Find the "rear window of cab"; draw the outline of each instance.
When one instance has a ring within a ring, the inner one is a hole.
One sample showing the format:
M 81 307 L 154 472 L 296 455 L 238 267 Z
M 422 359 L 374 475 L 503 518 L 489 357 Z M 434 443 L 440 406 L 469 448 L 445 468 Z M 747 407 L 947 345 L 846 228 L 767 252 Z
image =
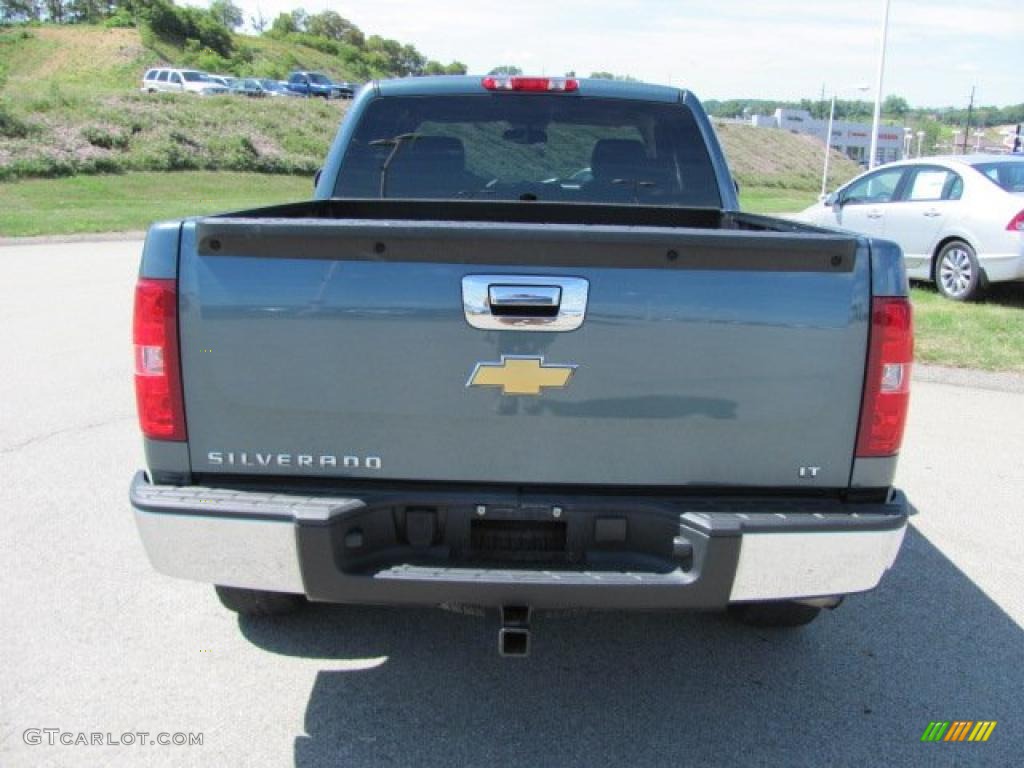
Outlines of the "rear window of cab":
M 361 116 L 346 152 L 335 188 L 335 196 L 345 198 L 386 197 L 440 199 L 524 200 L 719 207 L 721 199 L 711 159 L 691 110 L 679 104 L 562 95 L 505 93 L 383 97 L 375 99 Z

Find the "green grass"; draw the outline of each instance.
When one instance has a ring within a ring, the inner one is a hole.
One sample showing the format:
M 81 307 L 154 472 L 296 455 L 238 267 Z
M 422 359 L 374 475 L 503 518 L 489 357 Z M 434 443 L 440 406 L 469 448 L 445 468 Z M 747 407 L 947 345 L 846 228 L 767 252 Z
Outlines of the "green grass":
M 1024 373 L 1024 287 L 1020 284 L 993 285 L 983 303 L 961 303 L 948 300 L 939 295 L 933 287 L 915 287 L 912 291 L 916 337 L 915 359 L 920 362 L 997 371 L 1011 371 Z
M 794 189 L 786 189 L 774 187 L 753 187 L 745 188 L 741 186 L 740 193 L 741 208 L 745 211 L 763 214 L 790 213 L 799 211 L 813 204 L 817 199 L 817 192 Z
M 0 184 L 0 236 L 25 236 L 141 230 L 156 220 L 246 208 L 311 198 L 313 187 L 311 177 L 232 173 L 182 172 L 178 173 L 140 173 L 104 176 L 82 176 L 52 180 L 28 180 Z

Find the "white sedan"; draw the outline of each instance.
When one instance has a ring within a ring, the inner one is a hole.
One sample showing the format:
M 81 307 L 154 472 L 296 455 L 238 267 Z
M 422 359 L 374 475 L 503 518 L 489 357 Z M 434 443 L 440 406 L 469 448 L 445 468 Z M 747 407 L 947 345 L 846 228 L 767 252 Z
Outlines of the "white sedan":
M 822 226 L 844 229 L 897 242 L 903 251 L 910 279 L 935 282 L 943 295 L 960 301 L 978 298 L 988 282 L 1024 281 L 1024 155 L 972 155 L 922 158 L 885 165 L 861 175 L 794 217 L 798 220 Z

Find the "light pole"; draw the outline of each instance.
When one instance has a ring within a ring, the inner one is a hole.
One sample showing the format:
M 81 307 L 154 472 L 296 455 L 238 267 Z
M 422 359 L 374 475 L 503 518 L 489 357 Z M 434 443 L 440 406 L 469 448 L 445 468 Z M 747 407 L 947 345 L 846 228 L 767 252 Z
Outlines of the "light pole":
M 870 148 L 869 169 L 874 168 L 877 164 L 878 136 L 880 125 L 883 81 L 887 38 L 887 30 L 890 4 L 890 0 L 884 0 L 884 10 L 881 31 L 881 43 L 877 75 L 875 99 Z
M 827 194 L 827 184 L 833 126 L 836 96 L 833 91 L 831 102 L 829 117 L 825 139 L 825 147 L 824 164 L 821 189 L 821 195 L 823 199 Z
M 821 196 L 824 197 L 827 193 L 827 184 L 830 156 L 832 134 L 833 134 L 834 117 L 836 100 L 836 92 L 832 93 L 829 118 L 825 140 L 825 144 Z M 863 92 L 870 88 L 866 85 L 855 86 L 856 90 Z
M 925 135 L 925 131 L 919 130 L 916 135 L 917 135 L 917 157 L 920 158 L 922 154 L 922 145 L 923 139 Z

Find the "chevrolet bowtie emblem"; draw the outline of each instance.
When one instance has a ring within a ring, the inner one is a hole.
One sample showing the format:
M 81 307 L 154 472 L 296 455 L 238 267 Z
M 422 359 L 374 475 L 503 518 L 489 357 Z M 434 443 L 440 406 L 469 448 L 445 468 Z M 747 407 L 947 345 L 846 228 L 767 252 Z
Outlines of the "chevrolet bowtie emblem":
M 542 388 L 564 388 L 572 376 L 576 365 L 545 365 L 543 357 L 502 356 L 501 361 L 497 363 L 478 363 L 467 383 L 467 387 L 478 386 L 491 386 L 502 387 L 502 395 L 540 395 Z

